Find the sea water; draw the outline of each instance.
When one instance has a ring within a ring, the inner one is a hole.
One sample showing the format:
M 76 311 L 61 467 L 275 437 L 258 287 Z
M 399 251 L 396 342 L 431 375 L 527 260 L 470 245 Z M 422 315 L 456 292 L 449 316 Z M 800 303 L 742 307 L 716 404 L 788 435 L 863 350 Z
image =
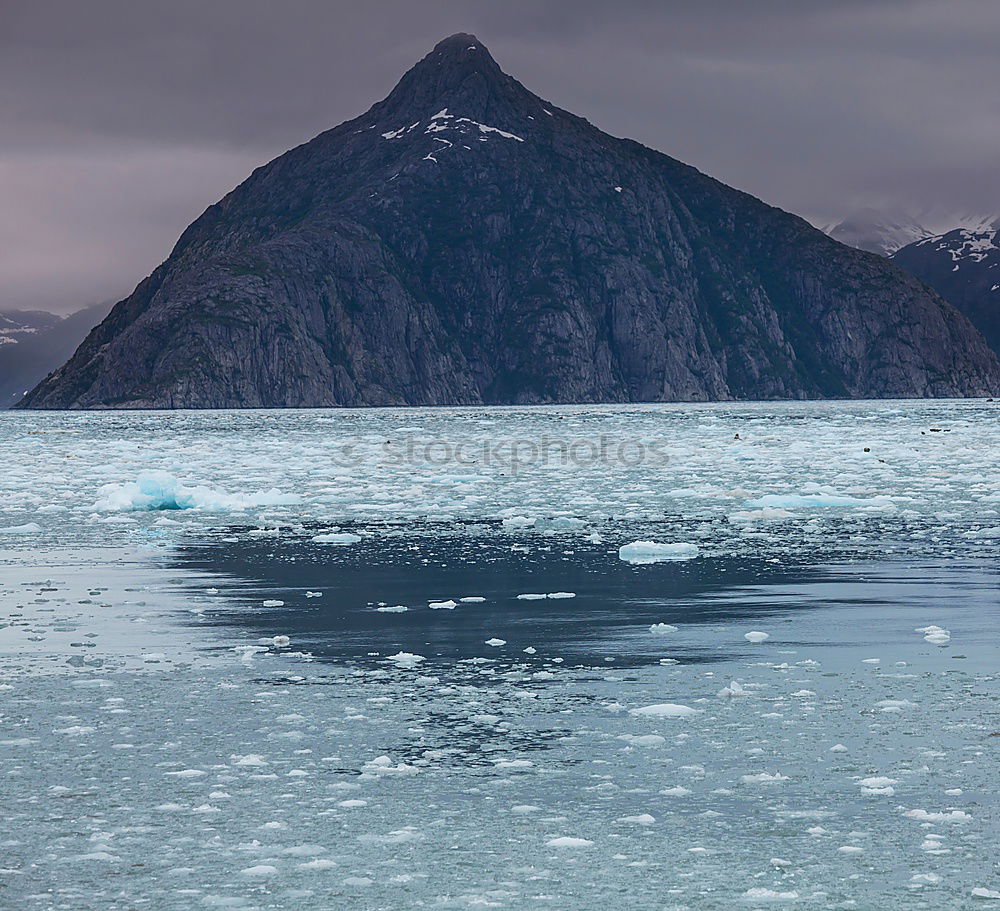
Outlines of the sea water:
M 996 561 L 1000 532 L 1000 406 L 982 401 L 259 412 L 0 414 L 0 598 L 0 907 L 16 909 L 365 908 L 757 908 L 952 909 L 1000 907 L 998 776 L 1000 769 L 1000 605 Z

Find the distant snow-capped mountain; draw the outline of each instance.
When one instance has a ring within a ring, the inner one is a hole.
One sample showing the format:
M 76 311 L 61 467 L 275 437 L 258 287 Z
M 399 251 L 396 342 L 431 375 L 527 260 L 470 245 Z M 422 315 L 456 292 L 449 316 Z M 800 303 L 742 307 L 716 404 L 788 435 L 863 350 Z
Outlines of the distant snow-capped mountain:
M 0 312 L 0 346 L 13 345 L 39 332 L 43 332 L 60 322 L 60 317 L 46 311 L 31 311 L 13 310 Z
M 871 208 L 864 208 L 840 222 L 827 228 L 827 233 L 835 239 L 850 246 L 888 257 L 904 246 L 929 236 L 934 233 L 909 216 L 899 213 L 893 214 Z
M 30 389 L 68 358 L 91 329 L 107 315 L 111 304 L 98 304 L 79 311 L 64 318 L 46 311 L 0 311 L 0 409 L 10 408 Z
M 1000 352 L 1000 217 L 975 229 L 963 227 L 929 237 L 903 247 L 890 257 L 894 263 L 929 285 L 968 317 L 995 351 Z

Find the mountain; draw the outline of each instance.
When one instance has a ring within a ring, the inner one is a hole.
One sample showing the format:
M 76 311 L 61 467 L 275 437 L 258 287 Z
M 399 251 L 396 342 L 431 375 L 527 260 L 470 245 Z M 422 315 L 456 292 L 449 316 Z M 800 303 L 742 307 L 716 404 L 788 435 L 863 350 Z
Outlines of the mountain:
M 45 331 L 58 323 L 61 319 L 57 315 L 44 311 L 32 311 L 13 310 L 9 311 L 0 311 L 0 352 L 6 346 L 13 345 L 41 331 Z
M 41 382 L 21 404 L 31 408 L 276 407 L 984 395 L 1000 390 L 1000 362 L 967 320 L 924 286 L 880 257 L 846 247 L 804 222 L 638 143 L 615 138 L 535 95 L 503 72 L 476 37 L 458 34 L 440 43 L 369 111 L 266 164 L 189 226 L 167 259 L 91 333 L 68 363 Z
M 892 258 L 896 264 L 933 288 L 967 317 L 982 334 L 994 351 L 1000 353 L 1000 218 L 989 225 L 974 229 L 960 228 L 908 245 L 895 253 Z
M 902 247 L 929 236 L 933 233 L 908 216 L 900 213 L 891 214 L 870 208 L 865 208 L 827 229 L 829 235 L 839 241 L 853 247 L 888 257 Z
M 42 311 L 8 311 L 0 313 L 0 409 L 9 408 L 49 373 L 66 362 L 94 326 L 106 316 L 111 304 L 100 304 L 83 309 L 64 318 Z

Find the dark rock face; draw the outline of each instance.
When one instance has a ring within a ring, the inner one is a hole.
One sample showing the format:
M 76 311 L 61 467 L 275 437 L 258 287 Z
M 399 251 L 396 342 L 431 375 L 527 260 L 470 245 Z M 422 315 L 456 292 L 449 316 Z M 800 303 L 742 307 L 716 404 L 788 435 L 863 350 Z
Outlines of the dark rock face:
M 895 263 L 933 288 L 967 317 L 981 333 L 994 351 L 1000 354 L 1000 219 L 988 227 L 974 230 L 958 229 L 906 246 L 892 256 Z
M 35 408 L 263 407 L 650 401 L 749 398 L 963 396 L 989 394 L 1000 388 L 1000 364 L 976 331 L 950 306 L 882 258 L 843 246 L 806 223 L 636 143 L 615 138 L 538 98 L 502 71 L 475 37 L 459 34 L 442 42 L 371 110 L 264 165 L 187 229 L 168 259 L 95 329 L 68 363 L 36 387 L 23 404 Z

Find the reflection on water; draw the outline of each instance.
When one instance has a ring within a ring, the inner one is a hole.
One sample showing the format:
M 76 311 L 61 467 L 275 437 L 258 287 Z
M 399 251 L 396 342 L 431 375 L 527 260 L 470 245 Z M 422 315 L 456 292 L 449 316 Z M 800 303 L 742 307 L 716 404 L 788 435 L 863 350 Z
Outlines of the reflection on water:
M 206 613 L 208 621 L 261 636 L 288 635 L 319 658 L 365 660 L 404 651 L 446 664 L 485 655 L 494 658 L 524 657 L 524 648 L 578 664 L 631 666 L 656 663 L 668 656 L 686 663 L 716 659 L 725 654 L 715 647 L 674 643 L 668 650 L 665 637 L 649 634 L 653 623 L 682 626 L 764 618 L 808 603 L 795 586 L 817 584 L 831 576 L 825 569 L 742 558 L 700 559 L 634 566 L 620 560 L 614 547 L 577 538 L 541 538 L 526 546 L 523 538 L 497 534 L 452 536 L 394 529 L 345 547 L 317 544 L 302 538 L 263 539 L 241 536 L 231 541 L 189 544 L 178 550 L 175 565 L 222 577 L 220 608 Z M 504 640 L 503 646 L 486 646 L 487 640 Z M 284 602 L 279 607 L 263 607 L 268 600 Z M 518 598 L 557 593 L 565 597 Z

